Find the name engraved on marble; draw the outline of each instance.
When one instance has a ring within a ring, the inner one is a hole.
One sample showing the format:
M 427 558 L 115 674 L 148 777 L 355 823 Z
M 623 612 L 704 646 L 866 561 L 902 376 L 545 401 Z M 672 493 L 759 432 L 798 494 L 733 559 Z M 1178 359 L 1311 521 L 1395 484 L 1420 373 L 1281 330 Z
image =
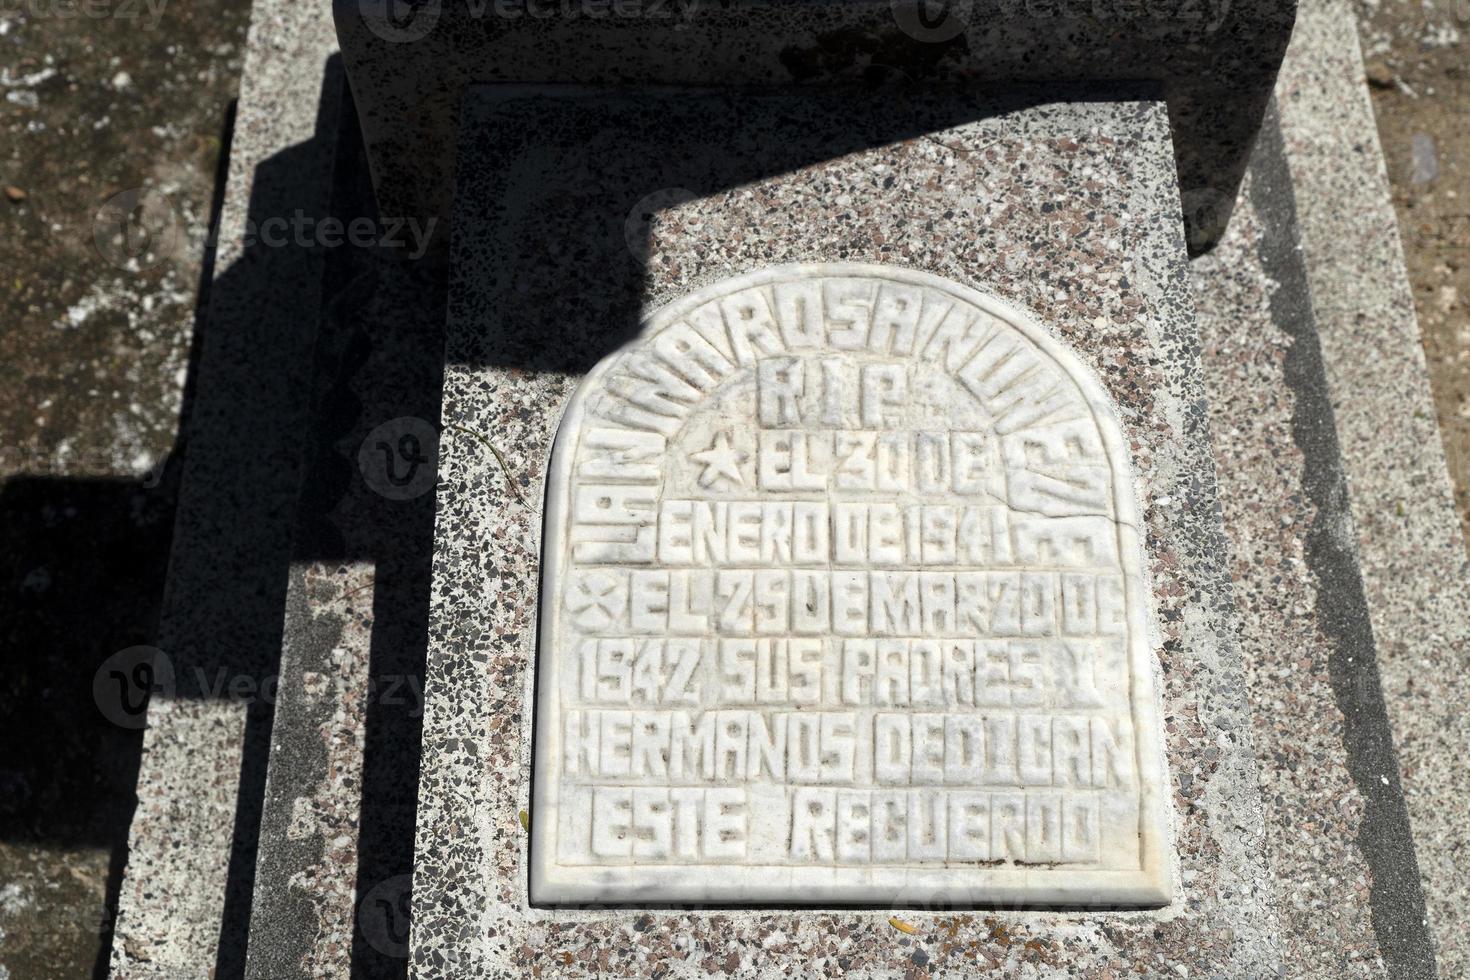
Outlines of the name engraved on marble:
M 554 728 L 537 747 L 538 778 L 555 782 L 554 853 L 541 858 L 558 866 L 685 867 L 1138 869 L 1143 797 L 1155 767 L 1142 761 L 1134 699 L 1153 682 L 1136 674 L 1141 574 L 1120 530 L 1118 452 L 1108 453 L 1097 405 L 1059 363 L 1006 317 L 933 279 L 877 274 L 777 276 L 674 307 L 590 379 L 557 450 L 561 478 L 554 572 L 543 585 L 543 657 L 554 658 L 539 722 Z

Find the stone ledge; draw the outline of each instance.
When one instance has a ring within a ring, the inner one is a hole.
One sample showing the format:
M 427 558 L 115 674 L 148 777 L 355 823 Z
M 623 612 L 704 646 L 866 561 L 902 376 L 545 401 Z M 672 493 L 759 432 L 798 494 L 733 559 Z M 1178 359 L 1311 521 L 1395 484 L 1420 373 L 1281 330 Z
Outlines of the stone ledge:
M 1149 101 L 1049 102 L 1021 97 L 955 125 L 954 95 L 855 103 L 852 96 L 687 97 L 654 105 L 627 95 L 577 106 L 577 96 L 487 89 L 467 106 L 450 320 L 423 771 L 416 856 L 414 964 L 418 976 L 505 970 L 544 955 L 547 967 L 578 961 L 596 946 L 612 971 L 642 975 L 692 941 L 716 962 L 742 959 L 771 931 L 791 938 L 762 957 L 802 971 L 841 956 L 854 968 L 881 968 L 907 955 L 908 935 L 885 924 L 890 911 L 821 911 L 816 928 L 785 911 L 549 911 L 528 905 L 523 809 L 538 820 L 528 794 L 541 492 L 552 436 L 577 379 L 633 329 L 640 310 L 736 272 L 797 260 L 840 259 L 900 264 L 987 286 L 1049 324 L 1099 378 L 1117 404 L 1137 475 L 1156 616 L 1170 769 L 1203 773 L 1189 800 L 1172 800 L 1183 883 L 1176 904 L 1158 912 L 990 913 L 1049 956 L 1084 966 L 1152 958 L 1244 976 L 1276 970 L 1275 912 L 1251 883 L 1261 879 L 1259 800 L 1214 487 L 1179 223 L 1173 211 L 1173 166 L 1162 104 Z M 644 245 L 631 250 L 623 232 L 628 211 L 665 188 L 683 188 L 646 224 Z M 986 913 L 906 912 L 923 933 L 972 932 Z M 757 155 L 720 152 L 740 140 L 734 131 L 764 134 Z M 929 965 L 940 973 L 968 968 L 957 948 Z M 497 448 L 490 454 L 464 431 L 480 433 Z

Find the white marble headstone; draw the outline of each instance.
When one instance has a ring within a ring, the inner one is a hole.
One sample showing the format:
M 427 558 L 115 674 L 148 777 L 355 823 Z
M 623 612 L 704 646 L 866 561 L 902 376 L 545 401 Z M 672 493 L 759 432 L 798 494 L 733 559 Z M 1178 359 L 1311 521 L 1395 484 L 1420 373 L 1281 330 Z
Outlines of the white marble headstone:
M 639 338 L 598 365 L 574 396 L 558 433 L 549 478 L 540 622 L 530 891 L 533 903 L 980 905 L 1164 904 L 1170 895 L 1164 779 L 1142 555 L 1129 455 L 1110 400 L 1079 360 L 1032 320 L 997 299 L 929 274 L 888 266 L 825 264 L 774 268 L 710 285 L 653 313 Z

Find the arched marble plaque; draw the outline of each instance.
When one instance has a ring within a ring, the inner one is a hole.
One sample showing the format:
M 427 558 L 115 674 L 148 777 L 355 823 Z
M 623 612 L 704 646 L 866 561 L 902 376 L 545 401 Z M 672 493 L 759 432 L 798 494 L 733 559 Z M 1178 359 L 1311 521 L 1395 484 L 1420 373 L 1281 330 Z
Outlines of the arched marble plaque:
M 715 283 L 651 314 L 640 336 L 597 366 L 573 397 L 557 436 L 549 477 L 541 598 L 530 889 L 534 903 L 720 903 L 901 906 L 1165 904 L 1170 894 L 1163 766 L 1137 510 L 1126 443 L 1103 387 L 1061 343 L 1008 304 L 938 276 L 890 266 L 824 264 L 779 267 Z

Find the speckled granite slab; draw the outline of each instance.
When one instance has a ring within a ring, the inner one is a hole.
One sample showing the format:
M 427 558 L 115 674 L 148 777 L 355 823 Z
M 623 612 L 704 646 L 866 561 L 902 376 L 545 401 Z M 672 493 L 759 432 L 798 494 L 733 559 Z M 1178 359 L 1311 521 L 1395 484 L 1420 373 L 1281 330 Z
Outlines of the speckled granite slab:
M 1293 23 L 1296 0 L 804 0 L 423 0 L 412 4 L 365 0 L 336 0 L 331 6 L 359 110 L 382 214 L 448 217 L 453 197 L 455 155 L 451 151 L 463 94 L 474 84 L 724 85 L 733 87 L 832 86 L 874 79 L 905 80 L 916 85 L 981 84 L 1001 88 L 1019 82 L 1155 80 L 1168 107 L 1185 223 L 1192 247 L 1204 247 L 1222 232 Z
M 1130 969 L 1244 976 L 1275 974 L 1281 959 L 1261 848 L 1263 830 L 1184 259 L 1185 252 L 1165 109 L 1149 92 L 1073 100 L 1057 90 L 980 104 L 961 93 L 903 91 L 756 98 L 669 91 L 617 98 L 592 92 L 485 89 L 466 105 L 454 259 L 414 887 L 413 968 L 418 977 L 516 975 L 814 975 L 836 970 L 961 976 L 1002 964 L 1099 975 Z M 1117 410 L 1139 500 L 1168 769 L 1191 777 L 1166 803 L 1174 849 L 1172 904 L 1150 911 L 953 909 L 952 896 L 905 895 L 894 910 L 543 908 L 529 904 L 530 773 L 544 482 L 553 437 L 572 392 L 590 368 L 632 336 L 645 312 L 718 280 L 788 262 L 859 261 L 914 269 L 990 291 L 1035 316 L 1094 373 Z

